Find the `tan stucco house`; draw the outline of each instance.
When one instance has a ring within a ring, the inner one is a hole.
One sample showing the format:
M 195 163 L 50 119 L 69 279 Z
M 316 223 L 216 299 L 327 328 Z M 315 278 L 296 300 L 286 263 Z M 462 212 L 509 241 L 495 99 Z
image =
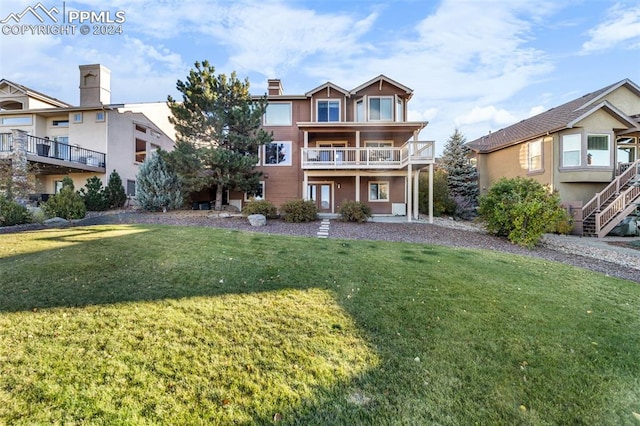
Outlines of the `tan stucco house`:
M 418 188 L 420 171 L 426 168 L 433 174 L 434 156 L 434 141 L 419 141 L 419 133 L 428 123 L 407 121 L 408 104 L 413 90 L 381 74 L 349 91 L 330 82 L 325 83 L 303 94 L 293 95 L 285 94 L 280 79 L 268 79 L 267 108 L 263 125 L 264 129 L 273 134 L 273 142 L 261 148 L 257 168 L 263 172 L 262 193 L 257 195 L 266 199 L 277 206 L 291 199 L 305 199 L 315 201 L 319 212 L 329 215 L 337 213 L 342 202 L 349 200 L 359 201 L 369 205 L 374 215 L 405 216 L 409 222 L 418 216 Z M 241 207 L 251 195 L 231 192 L 229 196 L 229 204 Z
M 66 175 L 72 178 L 77 189 L 83 187 L 88 177 L 97 176 L 106 184 L 110 173 L 114 170 L 118 172 L 129 195 L 134 195 L 138 167 L 151 152 L 158 149 L 171 150 L 174 144 L 175 132 L 167 120 L 170 112 L 165 102 L 129 104 L 112 104 L 110 100 L 110 71 L 101 64 L 79 66 L 79 105 L 75 106 L 51 97 L 19 84 L 5 79 L 0 80 L 0 160 L 16 162 L 25 161 L 35 166 L 36 180 L 36 196 L 46 199 L 48 195 L 56 193 L 60 189 L 62 180 Z
M 577 234 L 603 237 L 624 218 L 635 211 L 640 201 L 640 87 L 630 80 L 626 79 L 479 138 L 468 143 L 476 157 L 481 193 L 485 193 L 495 181 L 503 177 L 530 177 L 559 192 L 560 198 L 570 209 L 575 221 L 574 230 Z

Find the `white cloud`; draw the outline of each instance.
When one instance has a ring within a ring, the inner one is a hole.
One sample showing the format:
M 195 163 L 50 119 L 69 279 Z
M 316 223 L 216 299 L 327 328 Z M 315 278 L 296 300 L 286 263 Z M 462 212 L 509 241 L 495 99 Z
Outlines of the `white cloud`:
M 511 113 L 503 109 L 499 109 L 492 105 L 484 107 L 475 107 L 470 111 L 456 118 L 456 125 L 463 125 L 474 124 L 486 122 L 496 125 L 502 126 L 510 124 L 516 121 L 517 118 Z
M 640 48 L 640 6 L 625 8 L 617 4 L 608 11 L 607 16 L 603 22 L 588 32 L 590 39 L 582 45 L 582 51 L 583 54 L 615 48 L 621 45 L 625 48 Z
M 532 117 L 546 111 L 546 108 L 543 106 L 539 105 L 537 106 L 533 106 L 529 111 L 526 116 L 528 118 Z

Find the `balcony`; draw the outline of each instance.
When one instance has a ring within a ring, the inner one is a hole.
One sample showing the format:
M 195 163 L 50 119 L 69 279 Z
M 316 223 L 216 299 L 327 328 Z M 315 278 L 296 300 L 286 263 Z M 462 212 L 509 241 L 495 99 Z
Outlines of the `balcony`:
M 29 135 L 27 138 L 27 158 L 29 162 L 38 163 L 38 169 L 42 174 L 53 173 L 59 173 L 71 171 L 79 172 L 84 171 L 105 173 L 106 154 L 77 146 L 67 144 L 46 138 L 42 138 Z M 13 152 L 13 145 L 12 134 L 3 132 L 0 136 L 0 155 Z
M 405 143 L 402 147 L 366 147 L 362 148 L 348 147 L 318 148 L 302 148 L 302 169 L 308 170 L 339 169 L 359 170 L 374 169 L 400 170 L 406 167 L 410 164 L 419 167 L 429 164 L 434 164 L 434 141 L 413 141 Z

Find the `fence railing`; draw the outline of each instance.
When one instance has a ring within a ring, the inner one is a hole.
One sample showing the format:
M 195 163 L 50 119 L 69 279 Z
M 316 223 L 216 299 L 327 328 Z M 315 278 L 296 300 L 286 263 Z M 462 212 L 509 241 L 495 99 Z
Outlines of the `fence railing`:
M 10 133 L 0 133 L 0 152 L 11 152 L 12 150 L 12 134 Z
M 42 138 L 28 135 L 27 150 L 29 154 L 34 154 L 41 157 L 46 157 L 76 163 L 85 164 L 89 166 L 105 167 L 106 159 L 106 154 L 88 149 L 64 143 L 46 138 Z
M 421 162 L 434 160 L 432 141 L 419 141 L 415 142 L 409 142 L 400 147 L 367 147 L 357 148 L 353 147 L 307 148 L 302 148 L 302 168 L 352 168 L 356 169 L 363 168 L 386 168 L 391 169 L 404 167 L 412 161 Z

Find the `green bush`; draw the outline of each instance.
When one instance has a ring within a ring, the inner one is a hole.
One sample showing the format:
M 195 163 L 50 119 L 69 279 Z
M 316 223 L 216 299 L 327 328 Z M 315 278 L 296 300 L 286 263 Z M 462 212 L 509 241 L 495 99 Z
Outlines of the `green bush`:
M 360 202 L 354 201 L 348 200 L 350 201 L 344 201 L 341 205 L 338 212 L 341 220 L 351 222 L 360 222 L 358 223 L 366 222 L 371 215 L 371 208 L 366 204 Z
M 291 200 L 286 202 L 280 206 L 280 212 L 285 221 L 297 223 L 302 222 L 309 222 L 317 219 L 317 207 L 314 201 L 298 199 L 299 200 Z
M 102 181 L 96 176 L 88 178 L 84 188 L 80 188 L 80 193 L 85 204 L 87 210 L 92 211 L 105 211 L 109 206 L 105 191 L 102 185 Z
M 433 212 L 434 216 L 452 216 L 456 214 L 457 205 L 455 200 L 450 195 L 446 171 L 442 169 L 438 169 L 434 171 L 433 192 Z M 421 173 L 419 179 L 419 212 L 427 215 L 429 206 L 429 178 L 428 173 Z
M 487 194 L 481 197 L 479 211 L 486 224 L 487 230 L 496 235 L 505 236 L 512 242 L 525 247 L 533 247 L 538 243 L 545 232 L 556 232 L 560 230 L 566 230 L 572 219 L 560 204 L 559 196 L 535 180 L 518 177 L 510 179 L 503 178 L 493 185 Z
M 68 220 L 73 219 L 79 219 L 84 218 L 87 210 L 82 197 L 79 193 L 75 191 L 72 179 L 68 176 L 63 179 L 63 186 L 59 193 L 51 196 L 47 202 L 42 204 L 42 209 L 47 217 L 60 217 Z
M 243 215 L 248 216 L 254 214 L 260 214 L 264 215 L 268 219 L 273 219 L 278 217 L 277 208 L 270 202 L 266 200 L 252 200 L 244 206 L 242 211 Z
M 9 226 L 30 223 L 32 222 L 32 218 L 27 208 L 16 202 L 17 201 L 9 200 L 0 196 L 0 226 Z

